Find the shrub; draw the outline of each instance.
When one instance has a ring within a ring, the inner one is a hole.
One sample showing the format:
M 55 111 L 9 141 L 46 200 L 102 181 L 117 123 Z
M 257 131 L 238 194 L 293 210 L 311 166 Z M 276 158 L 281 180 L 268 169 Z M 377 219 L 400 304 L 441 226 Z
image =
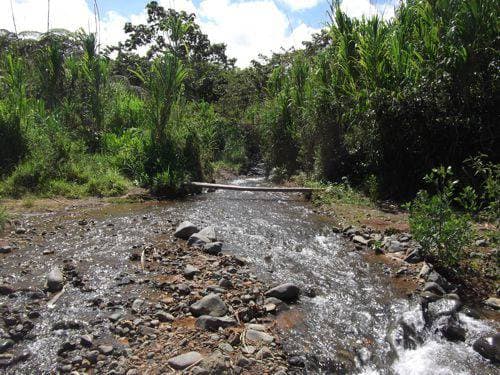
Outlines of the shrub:
M 411 231 L 415 238 L 421 245 L 425 255 L 431 257 L 441 265 L 447 267 L 452 267 L 457 265 L 463 257 L 463 248 L 470 244 L 473 237 L 473 231 L 471 225 L 471 216 L 467 213 L 459 213 L 454 209 L 453 204 L 456 199 L 455 189 L 458 181 L 452 181 L 453 176 L 450 168 L 439 167 L 425 177 L 426 182 L 433 183 L 435 190 L 434 194 L 424 191 L 420 191 L 415 199 L 409 206 L 410 211 L 409 220 Z

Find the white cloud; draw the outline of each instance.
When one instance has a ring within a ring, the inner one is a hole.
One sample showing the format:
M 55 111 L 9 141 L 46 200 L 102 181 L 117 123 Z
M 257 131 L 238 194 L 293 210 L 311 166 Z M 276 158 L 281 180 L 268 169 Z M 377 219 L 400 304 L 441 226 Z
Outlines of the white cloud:
M 273 51 L 278 51 L 282 48 L 300 47 L 303 40 L 310 39 L 311 35 L 318 30 L 299 22 L 298 26 L 293 27 L 285 13 L 278 8 L 275 0 L 202 0 L 199 6 L 195 6 L 192 0 L 160 0 L 160 5 L 198 14 L 197 21 L 202 29 L 209 37 L 211 41 L 226 43 L 228 56 L 237 58 L 238 66 L 246 66 L 261 53 L 268 55 Z M 81 28 L 91 33 L 96 30 L 94 13 L 85 0 L 51 0 L 50 27 L 67 29 L 71 31 Z M 13 0 L 14 12 L 18 31 L 47 31 L 47 2 L 40 0 Z M 144 10 L 138 14 L 126 15 L 113 11 L 101 15 L 99 39 L 102 45 L 109 45 L 125 39 L 123 28 L 125 22 L 130 21 L 135 24 L 146 22 L 146 13 Z M 0 28 L 14 30 L 10 8 L 10 0 L 0 0 Z M 286 2 L 300 8 L 318 2 L 317 0 L 286 0 Z
M 294 11 L 298 11 L 313 8 L 317 6 L 322 0 L 279 0 L 284 3 Z
M 223 42 L 227 44 L 227 51 L 229 56 L 235 56 L 238 60 L 238 65 L 245 66 L 253 59 L 257 58 L 258 54 L 264 54 L 268 55 L 273 51 L 278 51 L 281 47 L 287 48 L 300 46 L 301 41 L 310 38 L 311 34 L 317 30 L 301 24 L 293 30 L 287 17 L 276 5 L 274 1 L 268 0 L 259 0 L 243 2 L 232 2 L 228 0 L 202 0 L 199 9 L 200 23 L 202 28 L 214 42 Z M 299 37 L 304 39 L 298 41 Z
M 385 19 L 389 19 L 394 17 L 394 8 L 396 1 L 390 1 L 386 3 L 376 4 L 369 0 L 343 0 L 341 3 L 341 8 L 345 13 L 351 17 L 360 18 L 364 16 L 366 17 L 370 17 L 378 14 Z

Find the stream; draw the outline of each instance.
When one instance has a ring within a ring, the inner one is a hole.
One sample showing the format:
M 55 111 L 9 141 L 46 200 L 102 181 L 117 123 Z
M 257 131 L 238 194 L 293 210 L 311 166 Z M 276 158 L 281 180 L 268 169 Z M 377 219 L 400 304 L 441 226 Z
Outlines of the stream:
M 91 302 L 99 298 L 113 299 L 109 294 L 139 296 L 144 291 L 141 282 L 128 283 L 127 278 L 136 272 L 127 257 L 131 248 L 157 241 L 164 236 L 162 229 L 174 222 L 188 220 L 199 225 L 214 225 L 222 240 L 226 251 L 245 257 L 258 277 L 271 284 L 294 282 L 304 290 L 314 290 L 315 297 L 302 296 L 300 302 L 277 320 L 283 334 L 285 351 L 304 358 L 305 373 L 426 374 L 497 374 L 499 369 L 473 350 L 471 345 L 477 338 L 496 333 L 499 327 L 495 321 L 473 319 L 459 312 L 460 323 L 467 329 L 466 342 L 454 343 L 447 341 L 426 327 L 418 300 L 410 299 L 398 292 L 385 272 L 383 264 L 369 261 L 344 238 L 332 230 L 332 221 L 316 213 L 300 196 L 274 193 L 218 191 L 172 203 L 126 204 L 86 212 L 86 217 L 94 222 L 92 229 L 79 225 L 77 213 L 32 215 L 23 218 L 26 228 L 36 228 L 33 238 L 22 254 L 13 254 L 3 259 L 1 275 L 5 281 L 30 288 L 35 284 L 40 284 L 54 262 L 72 258 L 87 290 L 72 286 L 62 295 L 56 309 L 43 311 L 35 326 L 37 337 L 28 346 L 32 354 L 28 360 L 20 363 L 8 373 L 37 373 L 54 371 L 54 358 L 58 346 L 66 337 L 54 335 L 52 328 L 55 322 L 77 316 L 91 324 L 96 315 Z M 412 347 L 407 345 L 401 322 L 414 328 L 417 345 Z M 14 308 L 30 302 L 28 296 L 16 299 L 0 296 L 0 304 L 8 304 Z M 231 183 L 243 185 L 263 184 L 262 178 L 245 178 Z M 56 254 L 48 258 L 42 251 L 54 249 Z M 62 230 L 49 230 L 55 226 Z

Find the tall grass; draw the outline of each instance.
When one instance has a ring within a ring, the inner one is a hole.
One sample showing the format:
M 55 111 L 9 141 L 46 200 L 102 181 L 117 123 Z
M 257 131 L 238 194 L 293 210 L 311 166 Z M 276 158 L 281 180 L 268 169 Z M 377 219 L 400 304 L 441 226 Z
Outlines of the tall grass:
M 496 120 L 498 114 L 499 54 L 497 45 L 499 9 L 494 0 L 410 0 L 400 4 L 393 20 L 384 20 L 377 16 L 359 19 L 349 18 L 341 9 L 338 1 L 332 3 L 326 43 L 305 60 L 301 52 L 295 53 L 292 61 L 282 60 L 269 79 L 267 98 L 262 106 L 265 113 L 260 116 L 266 159 L 270 167 L 285 167 L 289 174 L 301 170 L 320 179 L 339 181 L 346 175 L 355 184 L 363 185 L 366 177 L 375 175 L 382 195 L 402 198 L 412 196 L 421 185 L 422 177 L 434 167 L 444 164 L 459 170 L 464 160 L 479 153 L 486 154 L 491 161 L 498 163 Z M 294 164 L 286 158 L 299 161 Z

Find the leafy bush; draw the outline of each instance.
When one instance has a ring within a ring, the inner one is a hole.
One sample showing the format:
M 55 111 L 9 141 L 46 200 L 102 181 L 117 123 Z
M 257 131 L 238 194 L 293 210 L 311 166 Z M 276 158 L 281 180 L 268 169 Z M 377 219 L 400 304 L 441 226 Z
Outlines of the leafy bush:
M 473 232 L 471 224 L 471 216 L 467 213 L 459 213 L 453 207 L 456 200 L 456 186 L 459 181 L 452 181 L 453 175 L 450 168 L 439 167 L 425 177 L 426 182 L 433 184 L 435 192 L 420 191 L 415 199 L 409 206 L 410 213 L 409 220 L 411 231 L 415 238 L 421 245 L 425 255 L 431 257 L 443 266 L 448 267 L 456 266 L 464 256 L 463 249 L 472 242 Z

